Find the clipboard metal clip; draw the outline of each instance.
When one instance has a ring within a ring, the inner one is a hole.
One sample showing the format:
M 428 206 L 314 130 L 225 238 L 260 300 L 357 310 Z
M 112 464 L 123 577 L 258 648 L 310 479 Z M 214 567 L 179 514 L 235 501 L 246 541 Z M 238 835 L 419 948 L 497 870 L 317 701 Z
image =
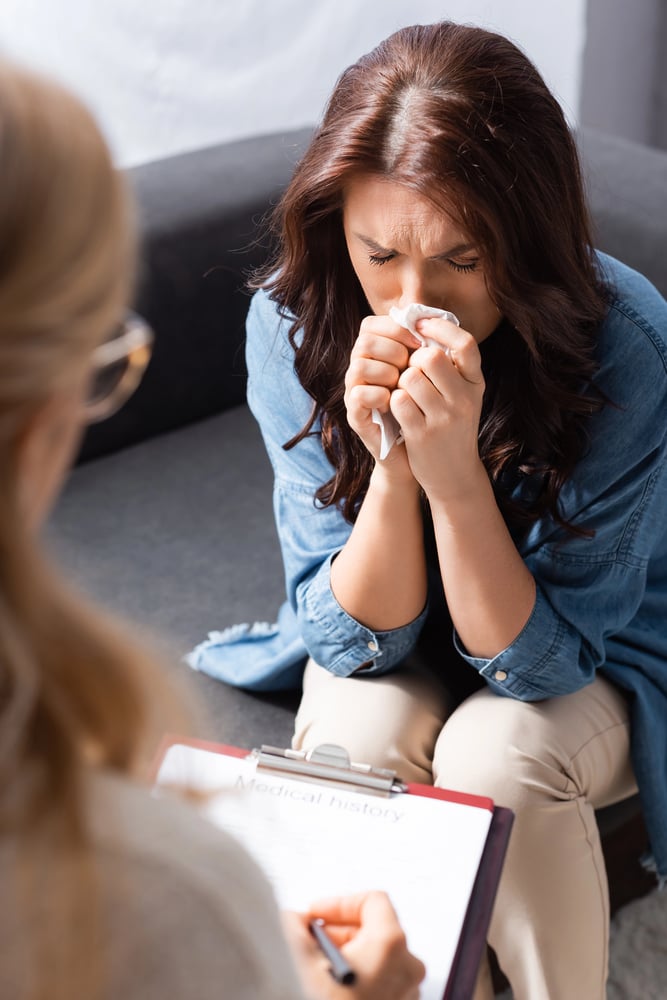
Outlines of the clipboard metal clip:
M 299 751 L 262 745 L 261 749 L 254 749 L 249 756 L 257 761 L 257 771 L 298 779 L 333 785 L 340 788 L 388 797 L 393 793 L 407 791 L 407 786 L 398 780 L 394 771 L 360 763 L 351 762 L 347 751 L 337 744 L 322 744 L 308 751 Z

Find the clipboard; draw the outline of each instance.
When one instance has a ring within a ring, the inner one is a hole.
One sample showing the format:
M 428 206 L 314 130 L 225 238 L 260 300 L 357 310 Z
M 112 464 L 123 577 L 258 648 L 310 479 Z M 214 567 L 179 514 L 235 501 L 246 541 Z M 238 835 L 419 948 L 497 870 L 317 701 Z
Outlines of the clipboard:
M 205 815 L 243 842 L 272 883 L 281 908 L 304 909 L 318 897 L 370 889 L 385 889 L 396 908 L 411 950 L 427 964 L 427 976 L 421 992 L 422 1000 L 465 1000 L 472 998 L 513 820 L 513 813 L 483 797 L 398 780 L 394 772 L 351 761 L 344 748 L 328 744 L 306 752 L 268 746 L 250 750 L 205 741 L 167 737 L 161 748 L 155 770 L 157 791 L 164 785 L 183 785 L 203 793 Z M 441 844 L 459 845 L 451 856 Z

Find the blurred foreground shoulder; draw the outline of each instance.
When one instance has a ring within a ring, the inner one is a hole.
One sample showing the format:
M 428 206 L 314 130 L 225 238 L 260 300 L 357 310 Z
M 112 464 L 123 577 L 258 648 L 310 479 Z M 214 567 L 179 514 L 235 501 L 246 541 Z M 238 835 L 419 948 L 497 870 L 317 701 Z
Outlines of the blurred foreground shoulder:
M 101 990 L 98 1000 L 184 1000 L 195 997 L 199 1000 L 299 1000 L 302 994 L 283 935 L 277 907 L 269 884 L 250 857 L 235 840 L 200 817 L 192 807 L 171 797 L 156 798 L 146 789 L 116 775 L 98 773 L 90 778 L 88 787 L 89 831 L 96 885 L 100 900 Z M 8 907 L 0 918 L 0 940 L 3 959 L 0 969 L 0 995 L 22 997 L 31 959 L 30 943 L 35 937 L 34 928 L 20 925 Z M 43 897 L 37 917 L 41 925 L 56 921 L 57 907 Z M 0 853 L 0 879 L 4 880 L 5 853 Z
M 91 819 L 108 906 L 109 940 L 114 943 L 111 997 L 163 1000 L 166 991 L 170 997 L 231 998 L 235 1000 L 299 998 L 301 990 L 283 937 L 277 907 L 269 884 L 250 857 L 235 840 L 197 815 L 189 805 L 170 798 L 153 798 L 143 789 L 105 775 L 98 781 L 95 796 L 100 804 Z M 108 809 L 106 823 L 98 822 Z

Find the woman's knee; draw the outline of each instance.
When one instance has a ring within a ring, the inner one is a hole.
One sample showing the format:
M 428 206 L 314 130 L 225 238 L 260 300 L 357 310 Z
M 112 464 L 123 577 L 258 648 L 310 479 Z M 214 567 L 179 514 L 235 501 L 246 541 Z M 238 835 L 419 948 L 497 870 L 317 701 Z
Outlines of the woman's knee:
M 498 696 L 487 690 L 478 692 L 465 701 L 448 720 L 434 750 L 434 773 L 436 784 L 465 788 L 495 797 L 498 801 L 519 806 L 530 798 L 569 800 L 582 795 L 597 807 L 631 794 L 635 787 L 629 755 L 629 726 L 627 701 L 609 682 L 599 676 L 592 684 L 565 696 L 536 702 L 525 702 Z
M 564 752 L 560 745 L 559 735 L 548 715 L 541 708 L 541 703 L 530 703 L 497 696 L 486 689 L 474 694 L 459 706 L 446 723 L 435 746 L 433 765 L 434 782 L 441 786 L 490 796 L 500 803 L 516 808 L 530 797 L 553 798 L 571 798 L 578 793 L 563 764 Z
M 429 678 L 406 669 L 390 675 L 362 679 L 357 677 L 337 678 L 310 660 L 304 679 L 304 695 L 296 717 L 293 745 L 296 749 L 309 749 L 322 743 L 338 743 L 346 748 L 352 760 L 393 769 L 402 780 L 431 783 L 431 764 L 433 749 L 447 714 L 446 694 Z

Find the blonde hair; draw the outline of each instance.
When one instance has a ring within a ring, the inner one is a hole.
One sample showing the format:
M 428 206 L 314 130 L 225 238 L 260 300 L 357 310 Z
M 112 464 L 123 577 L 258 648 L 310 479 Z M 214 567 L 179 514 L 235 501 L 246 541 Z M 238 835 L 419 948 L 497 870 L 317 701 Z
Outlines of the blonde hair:
M 40 977 L 25 994 L 32 997 L 92 996 L 96 971 L 82 934 L 94 927 L 95 894 L 84 820 L 84 780 L 91 764 L 131 773 L 146 759 L 151 711 L 164 686 L 152 661 L 112 623 L 71 592 L 47 562 L 22 514 L 17 479 L 17 452 L 23 430 L 40 405 L 69 386 L 87 369 L 94 347 L 108 336 L 129 302 L 135 266 L 135 232 L 132 204 L 120 173 L 114 168 L 104 139 L 88 111 L 66 90 L 25 70 L 0 61 L 0 833 L 21 843 L 23 863 L 17 865 L 17 894 L 29 917 L 38 913 L 37 896 L 49 891 L 43 880 L 58 871 L 68 873 L 64 890 L 59 878 L 50 922 L 36 936 L 34 966 Z

